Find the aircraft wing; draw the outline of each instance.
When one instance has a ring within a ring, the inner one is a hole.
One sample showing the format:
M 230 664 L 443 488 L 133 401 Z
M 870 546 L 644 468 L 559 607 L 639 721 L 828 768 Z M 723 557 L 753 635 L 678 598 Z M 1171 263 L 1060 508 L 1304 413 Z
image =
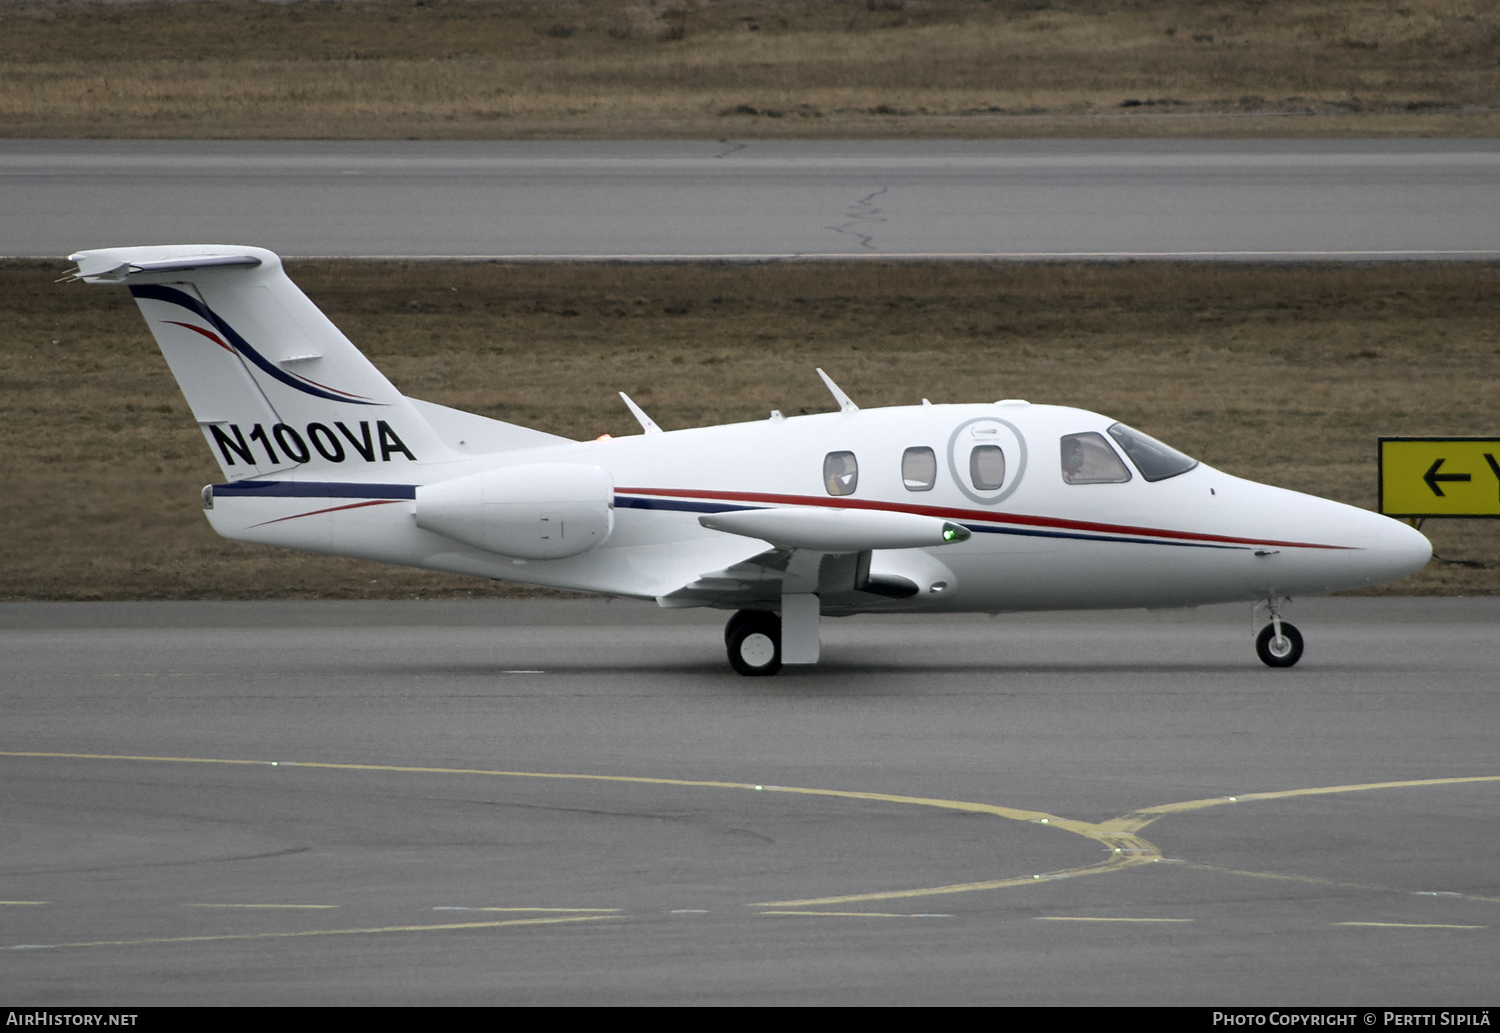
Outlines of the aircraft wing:
M 871 552 L 825 552 L 808 549 L 772 548 L 716 571 L 709 572 L 656 600 L 666 608 L 710 607 L 724 609 L 774 609 L 784 594 L 815 593 L 823 599 L 826 609 L 834 610 L 858 604 L 861 609 L 879 601 L 875 597 L 905 600 L 919 591 L 915 583 L 895 575 L 870 574 Z
M 867 608 L 880 598 L 906 599 L 918 593 L 917 584 L 896 574 L 871 574 L 873 550 L 899 550 L 938 546 L 968 540 L 971 532 L 961 524 L 932 517 L 889 511 L 787 507 L 752 509 L 702 515 L 698 522 L 705 527 L 766 542 L 772 547 L 714 572 L 710 572 L 657 599 L 663 607 L 775 608 L 783 595 L 817 594 L 826 612 Z
M 773 605 L 779 601 L 785 583 L 789 580 L 787 569 L 794 557 L 795 550 L 772 548 L 716 571 L 705 573 L 677 589 L 658 598 L 658 604 L 668 608 L 706 607 L 729 608 L 758 608 L 756 604 Z

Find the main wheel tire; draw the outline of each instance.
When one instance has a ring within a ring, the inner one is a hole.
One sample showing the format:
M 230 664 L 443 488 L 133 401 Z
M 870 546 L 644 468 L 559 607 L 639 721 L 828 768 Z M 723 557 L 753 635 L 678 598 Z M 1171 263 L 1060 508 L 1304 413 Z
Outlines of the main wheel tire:
M 772 613 L 752 611 L 739 611 L 726 628 L 726 642 L 729 662 L 736 672 L 745 676 L 767 676 L 776 674 L 781 669 L 781 630 L 779 617 Z
M 1304 648 L 1303 637 L 1295 626 L 1283 621 L 1280 623 L 1281 639 L 1276 639 L 1275 624 L 1269 624 L 1261 630 L 1256 640 L 1256 651 L 1262 662 L 1268 666 L 1275 668 L 1286 668 L 1295 665 L 1301 658 Z
M 767 611 L 749 610 L 739 610 L 731 616 L 725 626 L 724 633 L 724 641 L 727 646 L 734 631 L 747 621 L 757 621 L 768 615 Z

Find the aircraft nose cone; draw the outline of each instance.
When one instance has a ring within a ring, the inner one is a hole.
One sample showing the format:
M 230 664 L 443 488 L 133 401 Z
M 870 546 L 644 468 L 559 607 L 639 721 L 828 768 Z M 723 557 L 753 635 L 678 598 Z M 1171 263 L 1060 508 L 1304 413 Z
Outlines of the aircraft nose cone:
M 1368 584 L 1374 585 L 1408 576 L 1422 569 L 1431 560 L 1432 550 L 1430 541 L 1416 529 L 1406 523 L 1377 514 L 1369 514 L 1368 523 L 1358 544 L 1364 551 L 1362 558 Z
M 1416 528 L 1398 521 L 1393 521 L 1396 525 L 1392 549 L 1396 561 L 1400 563 L 1407 574 L 1414 573 L 1422 569 L 1432 558 L 1432 543 Z

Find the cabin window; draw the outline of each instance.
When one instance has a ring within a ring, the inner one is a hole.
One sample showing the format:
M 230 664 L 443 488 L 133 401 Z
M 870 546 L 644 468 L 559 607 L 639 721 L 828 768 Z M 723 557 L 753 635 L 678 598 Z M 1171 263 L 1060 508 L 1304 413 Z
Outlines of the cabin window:
M 1131 480 L 1131 473 L 1102 435 L 1096 432 L 1065 435 L 1061 440 L 1061 467 L 1063 480 L 1069 484 L 1122 483 Z
M 1196 467 L 1199 462 L 1152 438 L 1121 423 L 1117 423 L 1108 428 L 1108 434 L 1116 440 L 1148 482 L 1160 481 L 1186 472 Z
M 978 445 L 972 449 L 970 457 L 970 478 L 975 490 L 986 491 L 997 490 L 1003 486 L 1006 469 L 1004 451 L 997 445 Z
M 902 457 L 901 472 L 904 487 L 909 491 L 927 491 L 932 489 L 935 483 L 937 472 L 937 463 L 934 450 L 929 447 L 915 447 L 906 449 Z
M 823 469 L 824 483 L 829 495 L 840 496 L 852 495 L 856 490 L 858 479 L 858 465 L 854 453 L 849 451 L 837 451 L 826 454 Z

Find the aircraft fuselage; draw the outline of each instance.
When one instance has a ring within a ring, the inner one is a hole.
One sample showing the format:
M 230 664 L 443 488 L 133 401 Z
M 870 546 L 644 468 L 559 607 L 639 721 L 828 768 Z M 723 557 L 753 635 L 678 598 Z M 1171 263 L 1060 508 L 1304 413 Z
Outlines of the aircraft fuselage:
M 826 592 L 825 612 L 995 611 L 1174 606 L 1332 592 L 1380 583 L 1419 569 L 1431 553 L 1425 538 L 1402 523 L 1357 508 L 1235 477 L 1202 464 L 1152 483 L 1123 455 L 1128 480 L 1068 484 L 1062 468 L 1062 438 L 1091 432 L 1110 444 L 1110 418 L 1070 407 L 1004 402 L 991 405 L 924 405 L 821 414 L 543 447 L 433 464 L 404 462 L 400 453 L 380 465 L 379 482 L 345 481 L 339 497 L 314 495 L 321 478 L 300 495 L 254 495 L 251 481 L 219 489 L 208 515 L 218 533 L 231 538 L 568 589 L 647 598 L 665 597 L 699 575 L 763 553 L 768 545 L 700 526 L 701 515 L 770 507 L 913 513 L 959 522 L 973 533 L 967 541 L 918 549 L 873 550 L 870 571 L 910 580 L 919 590 L 906 598 Z M 613 479 L 614 528 L 602 545 L 574 557 L 522 561 L 468 547 L 416 525 L 416 498 L 379 498 L 400 482 L 416 485 L 540 462 L 598 466 Z M 969 466 L 972 451 L 982 443 L 999 447 L 1008 467 L 995 490 L 976 489 Z M 858 479 L 850 495 L 831 495 L 824 481 L 825 458 L 840 452 L 854 456 Z M 903 481 L 902 460 L 910 449 L 931 449 L 936 469 L 930 486 L 914 490 Z M 695 604 L 738 607 L 731 593 L 722 604 L 704 597 Z

